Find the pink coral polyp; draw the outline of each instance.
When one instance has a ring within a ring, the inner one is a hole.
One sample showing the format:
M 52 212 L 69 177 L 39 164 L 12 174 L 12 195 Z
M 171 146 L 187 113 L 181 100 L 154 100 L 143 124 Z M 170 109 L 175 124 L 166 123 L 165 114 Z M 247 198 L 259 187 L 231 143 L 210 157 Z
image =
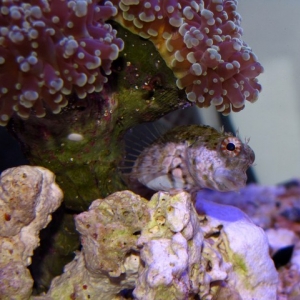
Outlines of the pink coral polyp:
M 181 89 L 185 88 L 187 97 L 190 101 L 195 102 L 201 107 L 207 107 L 213 104 L 219 112 L 227 114 L 231 111 L 239 111 L 244 108 L 245 100 L 252 102 L 256 100 L 261 89 L 256 78 L 263 70 L 252 50 L 241 40 L 242 30 L 240 26 L 241 19 L 236 10 L 237 0 L 200 0 L 196 1 L 178 0 L 151 0 L 147 1 L 137 0 L 111 0 L 119 8 L 119 12 L 115 19 L 132 31 L 145 38 L 149 38 L 155 45 L 162 56 L 177 78 L 177 86 Z
M 103 22 L 117 13 L 116 8 L 108 1 L 103 5 L 97 5 L 97 0 L 35 0 L 31 1 L 7 0 L 0 0 L 0 124 L 5 125 L 14 111 L 23 118 L 27 118 L 32 110 L 39 117 L 45 116 L 45 106 L 55 113 L 59 113 L 62 107 L 66 106 L 67 102 L 66 96 L 74 89 L 79 97 L 84 98 L 89 93 L 100 91 L 107 79 L 102 73 L 110 74 L 111 62 L 117 58 L 119 51 L 123 49 L 123 41 L 116 37 L 116 32 L 110 25 Z M 100 72 L 100 66 L 103 72 Z

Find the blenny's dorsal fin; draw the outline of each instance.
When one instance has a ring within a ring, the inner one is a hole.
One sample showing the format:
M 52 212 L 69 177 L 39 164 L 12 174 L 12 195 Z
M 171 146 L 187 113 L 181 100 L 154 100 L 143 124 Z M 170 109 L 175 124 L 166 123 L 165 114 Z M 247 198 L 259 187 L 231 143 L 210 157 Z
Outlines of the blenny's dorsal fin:
M 136 159 L 142 153 L 144 149 L 148 147 L 159 139 L 163 139 L 163 134 L 169 130 L 158 122 L 150 122 L 148 123 L 144 123 L 137 126 L 128 130 L 124 135 L 125 149 L 124 159 L 119 167 L 120 172 L 125 174 L 130 173 Z

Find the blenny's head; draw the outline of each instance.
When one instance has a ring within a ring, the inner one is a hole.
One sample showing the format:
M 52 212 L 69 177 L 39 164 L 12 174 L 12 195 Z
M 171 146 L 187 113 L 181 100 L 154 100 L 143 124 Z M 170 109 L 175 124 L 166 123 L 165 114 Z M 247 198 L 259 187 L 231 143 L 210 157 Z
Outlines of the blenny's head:
M 245 186 L 247 178 L 246 172 L 249 167 L 253 164 L 255 157 L 253 150 L 246 143 L 242 143 L 240 139 L 230 134 L 221 134 L 208 142 L 203 144 L 202 140 L 197 141 L 188 148 L 187 153 L 189 168 L 191 174 L 198 185 L 204 187 L 220 191 L 235 191 Z

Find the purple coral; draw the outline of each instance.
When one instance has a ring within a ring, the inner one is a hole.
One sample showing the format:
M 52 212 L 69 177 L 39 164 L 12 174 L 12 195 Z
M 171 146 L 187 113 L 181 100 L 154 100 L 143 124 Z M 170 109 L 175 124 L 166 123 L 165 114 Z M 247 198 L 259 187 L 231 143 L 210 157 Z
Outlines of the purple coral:
M 65 96 L 70 94 L 73 87 L 80 99 L 84 98 L 86 94 L 101 90 L 107 79 L 100 71 L 100 67 L 105 74 L 110 74 L 111 62 L 117 58 L 119 51 L 123 49 L 123 41 L 116 37 L 116 32 L 110 25 L 103 22 L 118 12 L 108 0 L 104 5 L 98 5 L 96 0 L 35 0 L 31 1 L 9 0 L 0 0 L 0 125 L 6 124 L 14 111 L 23 118 L 27 118 L 32 110 L 39 117 L 45 116 L 45 106 L 55 113 L 59 113 L 62 107 L 67 106 L 67 100 Z
M 136 0 L 132 1 L 126 0 L 111 0 L 119 9 L 119 14 L 114 18 L 127 28 L 143 37 L 148 38 L 153 42 L 162 56 L 177 78 L 177 87 L 186 89 L 187 98 L 201 107 L 207 107 L 213 104 L 219 112 L 227 114 L 231 111 L 239 111 L 244 108 L 245 99 L 251 102 L 256 100 L 261 89 L 256 77 L 264 70 L 251 50 L 241 39 L 242 31 L 240 24 L 241 20 L 240 15 L 236 12 L 237 0 L 201 0 L 197 1 L 177 0 L 152 0 L 146 1 Z

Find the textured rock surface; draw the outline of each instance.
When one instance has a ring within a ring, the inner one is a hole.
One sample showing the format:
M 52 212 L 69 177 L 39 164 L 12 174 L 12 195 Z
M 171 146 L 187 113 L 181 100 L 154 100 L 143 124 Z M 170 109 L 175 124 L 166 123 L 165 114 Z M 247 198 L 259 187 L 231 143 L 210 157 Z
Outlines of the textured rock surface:
M 300 219 L 300 179 L 293 179 L 277 186 L 270 186 L 250 185 L 244 188 L 238 193 L 221 193 L 213 191 L 201 190 L 197 196 L 203 198 L 209 201 L 237 206 L 245 212 L 252 219 L 254 223 L 262 227 L 265 231 L 269 241 L 270 251 L 279 274 L 278 295 L 278 300 L 291 300 L 300 299 L 300 227 L 299 223 Z
M 149 218 L 147 205 L 148 201 L 133 193 L 128 191 L 115 193 L 102 200 L 95 200 L 90 207 L 89 211 L 82 213 L 76 217 L 76 225 L 77 229 L 81 234 L 82 250 L 71 263 L 66 266 L 63 275 L 54 279 L 47 295 L 54 299 L 99 299 L 110 300 L 117 296 L 122 289 L 134 287 L 138 274 L 139 257 L 136 243 L 140 232 L 147 222 Z
M 82 252 L 76 254 L 76 257 L 72 262 L 66 265 L 63 275 L 55 278 L 52 282 L 50 289 L 46 296 L 35 297 L 34 299 L 48 300 L 55 299 L 99 299 L 103 300 L 122 299 L 118 294 L 123 289 L 132 287 L 137 277 L 137 273 L 139 262 L 139 257 L 134 254 L 128 255 L 123 264 L 123 271 L 126 276 L 122 276 L 115 278 L 110 276 L 105 272 L 101 270 L 101 266 L 98 264 L 98 272 L 93 273 L 88 270 L 85 263 L 86 262 L 86 258 Z
M 21 166 L 4 171 L 1 175 L 0 185 L 0 225 L 0 295 L 5 295 L 3 299 L 28 299 L 31 293 L 33 282 L 29 271 L 27 268 L 31 263 L 31 258 L 33 251 L 39 244 L 39 231 L 46 226 L 51 219 L 51 213 L 55 211 L 61 203 L 63 195 L 62 192 L 56 184 L 54 174 L 44 168 L 40 167 Z
M 275 299 L 278 279 L 274 265 L 268 254 L 268 243 L 263 230 L 256 226 L 243 212 L 236 208 L 217 204 L 199 199 L 195 210 L 189 193 L 177 191 L 170 193 L 158 192 L 148 201 L 128 191 L 115 193 L 102 200 L 95 200 L 88 211 L 76 216 L 76 226 L 81 235 L 82 251 L 76 255 L 75 259 L 65 267 L 64 274 L 54 279 L 47 295 L 38 297 L 35 299 L 60 299 L 64 298 L 81 299 L 122 299 L 122 289 L 133 289 L 133 299 L 192 299 L 197 296 L 203 299 Z
M 81 241 L 83 248 L 84 255 L 86 259 L 86 265 L 89 271 L 97 273 L 100 265 L 102 272 L 106 272 L 113 277 L 118 277 L 124 272 L 123 265 L 126 257 L 133 251 L 137 251 L 138 249 L 136 244 L 138 235 L 149 219 L 148 214 L 147 201 L 135 194 L 129 191 L 115 193 L 102 200 L 97 200 L 92 203 L 88 212 L 82 213 L 76 217 L 76 226 L 81 235 Z
M 153 196 L 149 204 L 149 210 L 151 218 L 143 230 L 139 239 L 138 244 L 141 249 L 140 256 L 143 262 L 140 266 L 138 279 L 134 293 L 135 299 L 187 299 L 189 294 L 198 294 L 201 283 L 201 274 L 204 270 L 201 267 L 201 249 L 204 237 L 197 219 L 197 214 L 193 207 L 189 194 L 184 192 L 178 193 L 172 196 L 167 193 L 159 192 Z
M 274 264 L 269 255 L 269 250 L 267 237 L 262 229 L 254 225 L 250 218 L 237 208 L 230 206 L 226 206 L 211 202 L 198 197 L 196 205 L 196 209 L 202 219 L 202 229 L 205 233 L 206 238 L 210 236 L 212 247 L 218 251 L 226 262 L 230 263 L 231 267 L 227 274 L 226 283 L 228 289 L 234 291 L 242 300 L 261 299 L 269 300 L 276 299 L 276 293 L 278 280 L 278 276 Z M 224 299 L 223 292 L 221 288 L 218 299 Z

